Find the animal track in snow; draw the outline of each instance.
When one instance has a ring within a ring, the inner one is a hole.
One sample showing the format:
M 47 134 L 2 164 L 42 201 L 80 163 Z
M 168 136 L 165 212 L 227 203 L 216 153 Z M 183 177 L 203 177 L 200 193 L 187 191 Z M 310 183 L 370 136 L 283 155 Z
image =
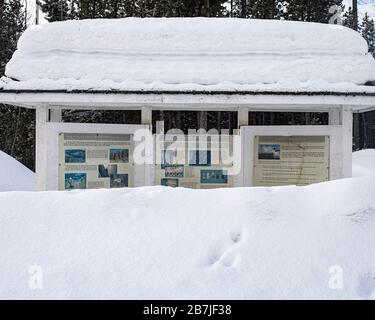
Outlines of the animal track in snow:
M 240 262 L 241 258 L 242 257 L 238 254 L 234 252 L 225 252 L 219 261 L 220 262 L 222 266 L 229 268 L 231 267 L 235 267 Z
M 209 263 L 211 266 L 218 265 L 228 268 L 235 267 L 240 263 L 241 259 L 241 255 L 237 251 L 238 246 L 243 240 L 245 236 L 245 231 L 241 231 L 235 230 L 237 231 L 232 232 L 230 238 L 231 242 L 226 246 L 224 250 L 211 252 L 209 260 Z
M 231 239 L 233 243 L 234 244 L 238 244 L 243 241 L 246 236 L 246 230 L 235 230 L 237 231 L 233 231 L 231 235 Z

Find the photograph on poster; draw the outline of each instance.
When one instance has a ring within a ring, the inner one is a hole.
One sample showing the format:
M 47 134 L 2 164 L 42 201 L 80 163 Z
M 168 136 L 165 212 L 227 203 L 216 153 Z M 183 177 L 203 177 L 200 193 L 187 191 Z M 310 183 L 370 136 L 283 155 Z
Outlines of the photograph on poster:
M 166 164 L 165 169 L 165 176 L 168 177 L 184 177 L 184 166 L 182 165 L 175 165 L 171 166 L 169 165 L 167 166 Z
M 166 166 L 168 166 L 172 165 L 176 163 L 176 151 L 174 150 L 161 150 L 161 169 L 165 169 Z
M 108 178 L 111 176 L 109 175 L 113 175 L 117 174 L 117 165 L 108 165 L 106 166 L 101 164 L 99 165 L 98 166 L 98 177 L 101 178 Z
M 114 174 L 110 175 L 110 188 L 121 188 L 128 187 L 128 174 Z
M 210 166 L 211 164 L 211 151 L 209 150 L 191 150 L 193 151 L 189 151 L 189 166 Z
M 110 150 L 109 156 L 110 154 L 110 163 L 128 163 L 129 161 L 129 151 L 128 149 L 112 148 Z
M 86 161 L 86 151 L 83 149 L 68 149 L 66 150 L 65 151 L 65 163 L 85 163 Z
M 259 160 L 280 160 L 280 152 L 281 148 L 280 144 L 259 144 L 258 157 Z
M 86 189 L 86 185 L 87 177 L 86 173 L 66 173 L 65 176 L 65 188 L 66 190 L 81 189 Z
M 222 170 L 201 170 L 200 178 L 200 182 L 203 184 L 227 184 L 228 182 L 228 177 L 226 173 Z
M 179 181 L 178 179 L 162 178 L 161 181 L 161 185 L 163 186 L 172 187 L 174 188 L 179 186 Z

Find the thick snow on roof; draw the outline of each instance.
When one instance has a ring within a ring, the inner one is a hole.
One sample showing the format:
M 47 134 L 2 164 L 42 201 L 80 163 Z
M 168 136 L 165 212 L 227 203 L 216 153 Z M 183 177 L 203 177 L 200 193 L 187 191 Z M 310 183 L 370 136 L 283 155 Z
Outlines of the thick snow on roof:
M 89 20 L 60 22 L 31 27 L 20 38 L 18 48 L 6 69 L 6 76 L 20 81 L 4 81 L 3 89 L 39 89 L 52 90 L 56 89 L 109 90 L 213 90 L 262 90 L 267 89 L 279 91 L 291 90 L 296 91 L 354 91 L 357 86 L 375 79 L 375 61 L 368 51 L 367 44 L 358 33 L 341 26 L 299 22 L 259 20 L 202 18 L 156 18 L 150 19 L 129 18 L 113 20 Z

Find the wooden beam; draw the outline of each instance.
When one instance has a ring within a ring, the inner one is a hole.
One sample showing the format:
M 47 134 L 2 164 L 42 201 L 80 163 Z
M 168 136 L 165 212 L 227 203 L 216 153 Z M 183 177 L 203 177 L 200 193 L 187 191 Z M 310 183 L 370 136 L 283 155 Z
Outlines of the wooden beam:
M 49 116 L 48 108 L 47 104 L 36 108 L 36 153 L 35 151 L 36 157 L 36 179 L 37 191 L 46 191 L 47 174 L 47 137 L 46 128 Z
M 329 111 L 329 125 L 340 125 L 341 123 L 341 112 L 339 108 L 331 108 Z
M 49 121 L 52 122 L 62 122 L 62 109 L 58 108 L 60 109 L 50 109 L 49 112 Z
M 342 164 L 343 162 L 342 177 L 344 178 L 348 178 L 352 177 L 352 159 L 353 137 L 353 112 L 351 108 L 347 107 L 343 107 L 341 111 L 342 136 Z
M 238 128 L 239 128 L 243 126 L 248 126 L 249 124 L 249 109 L 244 107 L 242 107 L 238 109 Z
M 144 125 L 149 125 L 151 128 L 152 124 L 152 108 L 150 107 L 142 107 L 141 110 L 141 124 Z

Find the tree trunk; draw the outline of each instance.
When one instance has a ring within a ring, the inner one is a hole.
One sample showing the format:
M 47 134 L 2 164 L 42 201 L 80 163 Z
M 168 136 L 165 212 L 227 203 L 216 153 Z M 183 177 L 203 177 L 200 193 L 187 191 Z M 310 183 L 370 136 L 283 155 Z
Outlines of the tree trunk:
M 353 29 L 357 31 L 358 29 L 358 2 L 357 0 L 353 0 L 352 2 L 353 8 Z
M 210 17 L 210 0 L 203 0 L 203 5 L 201 15 L 202 13 L 202 16 L 206 17 Z
M 247 4 L 246 2 L 248 1 L 244 0 L 241 0 L 241 18 L 246 18 L 247 16 Z

